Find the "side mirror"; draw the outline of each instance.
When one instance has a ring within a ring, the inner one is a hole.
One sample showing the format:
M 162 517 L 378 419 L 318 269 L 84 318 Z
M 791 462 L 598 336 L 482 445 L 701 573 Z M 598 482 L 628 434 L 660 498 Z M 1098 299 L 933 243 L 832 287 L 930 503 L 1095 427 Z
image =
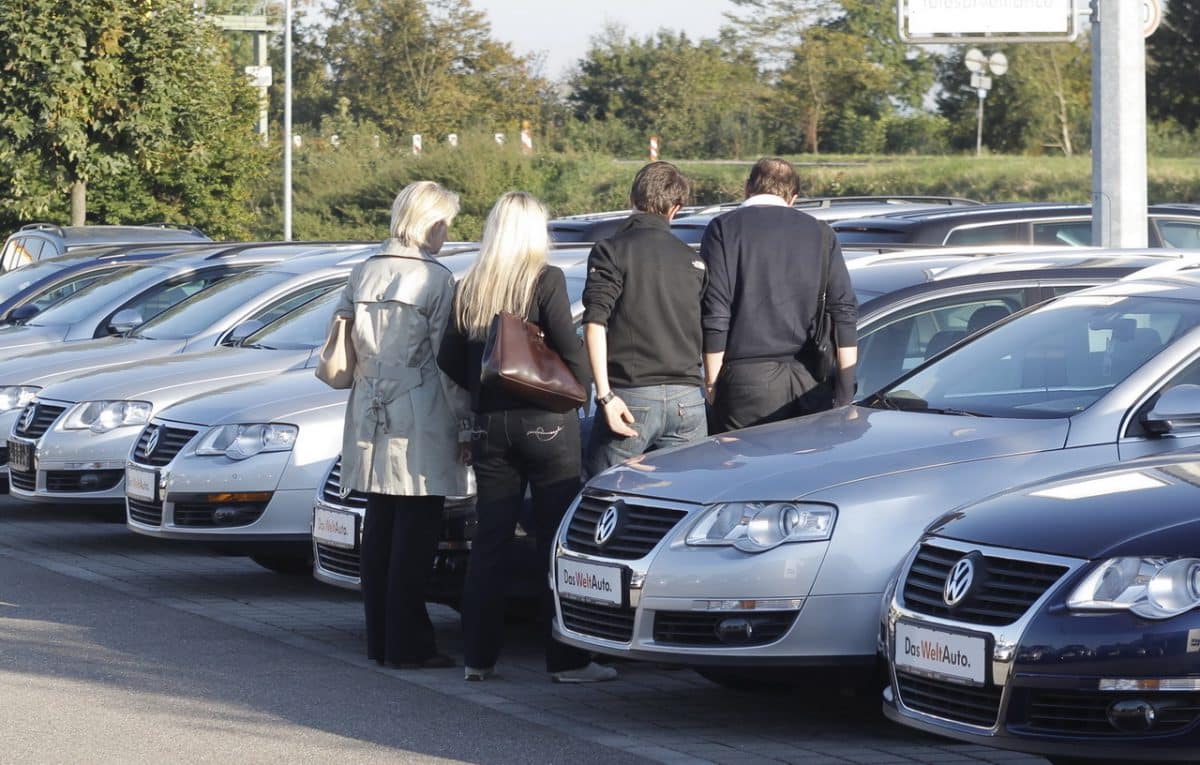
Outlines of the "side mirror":
M 1147 432 L 1159 436 L 1178 433 L 1200 432 L 1200 385 L 1190 384 L 1182 384 L 1173 387 L 1162 393 L 1150 411 L 1142 415 L 1141 422 Z
M 26 303 L 11 310 L 6 317 L 6 322 L 14 324 L 25 324 L 41 311 L 37 305 L 30 303 Z
M 138 309 L 128 308 L 117 312 L 107 325 L 108 332 L 112 335 L 127 335 L 143 323 L 144 319 Z
M 227 336 L 223 344 L 231 346 L 240 346 L 245 340 L 249 336 L 260 329 L 266 324 L 262 321 L 257 319 L 249 319 L 237 325 Z

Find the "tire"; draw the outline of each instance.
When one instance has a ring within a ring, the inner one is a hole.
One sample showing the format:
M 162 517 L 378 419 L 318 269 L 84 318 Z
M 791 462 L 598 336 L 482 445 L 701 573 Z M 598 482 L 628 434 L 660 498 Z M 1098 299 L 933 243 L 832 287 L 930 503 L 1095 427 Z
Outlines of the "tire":
M 284 575 L 293 576 L 307 575 L 311 576 L 313 568 L 313 562 L 311 557 L 281 555 L 277 554 L 258 554 L 249 556 L 255 563 L 273 572 Z

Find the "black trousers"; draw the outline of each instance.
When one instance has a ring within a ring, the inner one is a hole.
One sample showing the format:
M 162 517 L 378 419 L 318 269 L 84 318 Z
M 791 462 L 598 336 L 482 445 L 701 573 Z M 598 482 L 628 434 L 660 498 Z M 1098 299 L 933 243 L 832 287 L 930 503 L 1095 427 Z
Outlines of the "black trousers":
M 462 612 L 466 666 L 485 669 L 494 666 L 501 652 L 504 630 L 504 612 L 508 585 L 510 547 L 528 486 L 532 495 L 534 528 L 525 530 L 536 536 L 538 554 L 545 572 L 541 579 L 543 589 L 540 618 L 544 639 L 547 671 L 556 672 L 580 668 L 588 663 L 590 655 L 552 640 L 553 601 L 548 579 L 551 545 L 566 509 L 581 488 L 581 447 L 578 415 L 574 412 L 560 414 L 536 410 L 510 410 L 476 415 L 473 457 L 477 486 L 477 508 L 478 524 L 472 544 L 464 592 Z
M 833 405 L 832 389 L 829 384 L 818 385 L 804 364 L 797 360 L 731 362 L 723 366 L 716 382 L 710 427 L 714 434 L 782 420 L 829 409 Z
M 391 663 L 422 661 L 437 653 L 434 631 L 425 606 L 426 588 L 443 523 L 445 497 L 439 496 L 399 496 L 369 493 L 363 524 L 360 560 L 361 589 L 365 611 L 368 658 Z

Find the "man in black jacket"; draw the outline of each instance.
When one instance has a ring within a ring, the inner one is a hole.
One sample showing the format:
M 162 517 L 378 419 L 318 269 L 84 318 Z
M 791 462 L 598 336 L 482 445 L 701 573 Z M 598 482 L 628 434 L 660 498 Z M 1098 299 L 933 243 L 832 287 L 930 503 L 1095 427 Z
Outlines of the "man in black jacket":
M 828 226 L 792 207 L 799 193 L 799 178 L 791 164 L 780 158 L 763 158 L 752 169 L 746 187 L 746 199 L 740 208 L 717 217 L 706 227 L 700 250 L 709 275 L 703 302 L 705 388 L 713 408 L 713 427 L 721 432 L 789 418 L 849 403 L 855 391 L 857 303 L 836 237 Z M 837 347 L 833 380 L 818 380 L 802 360 L 804 348 L 816 326 L 821 289 L 826 289 L 826 308 Z M 827 285 L 821 285 L 822 262 L 826 262 Z
M 653 448 L 682 444 L 708 434 L 702 388 L 700 302 L 705 283 L 705 267 L 698 255 L 671 233 L 669 223 L 689 196 L 688 182 L 673 164 L 657 161 L 642 168 L 634 179 L 630 199 L 635 211 L 613 237 L 596 243 L 589 256 L 587 281 L 583 295 L 585 338 L 596 389 L 598 410 L 588 448 L 586 468 L 590 475 Z

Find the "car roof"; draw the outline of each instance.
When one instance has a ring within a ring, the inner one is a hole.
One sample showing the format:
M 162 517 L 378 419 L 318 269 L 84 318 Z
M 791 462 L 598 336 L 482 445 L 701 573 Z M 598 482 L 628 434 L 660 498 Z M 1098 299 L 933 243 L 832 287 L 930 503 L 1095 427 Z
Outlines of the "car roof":
M 170 224 L 61 226 L 49 223 L 34 223 L 23 226 L 11 234 L 19 236 L 37 232 L 44 232 L 61 238 L 66 246 L 70 249 L 80 246 L 103 243 L 162 242 L 173 241 L 212 241 L 198 229 L 188 226 L 178 226 Z
M 794 204 L 794 208 L 820 220 L 829 221 L 880 215 L 887 215 L 924 210 L 943 210 L 980 206 L 978 201 L 956 197 L 920 196 L 855 196 L 851 197 L 825 197 L 801 198 Z M 704 208 L 690 215 L 676 217 L 672 222 L 673 226 L 677 224 L 681 227 L 701 227 L 721 214 L 741 207 L 741 202 L 729 202 Z

